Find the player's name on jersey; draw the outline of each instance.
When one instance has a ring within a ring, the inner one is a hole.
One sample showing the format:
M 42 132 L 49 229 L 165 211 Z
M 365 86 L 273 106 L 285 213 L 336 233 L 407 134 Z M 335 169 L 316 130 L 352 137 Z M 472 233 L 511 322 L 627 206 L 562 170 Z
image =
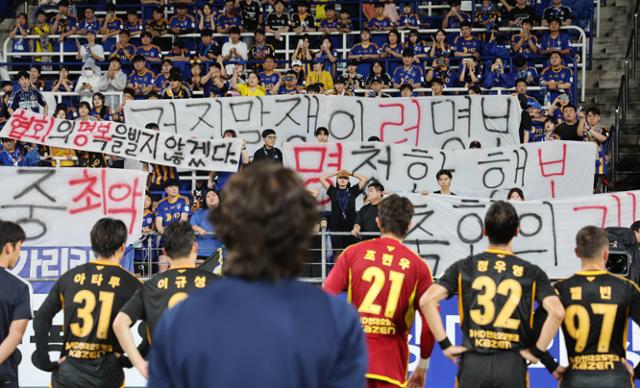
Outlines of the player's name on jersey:
M 237 172 L 242 144 L 240 139 L 226 139 L 196 138 L 191 135 L 174 134 L 109 121 L 76 121 L 60 119 L 54 117 L 41 115 L 24 109 L 18 109 L 10 118 L 0 133 L 0 137 L 6 137 L 22 141 L 56 147 L 88 152 L 101 153 L 151 163 L 198 170 Z

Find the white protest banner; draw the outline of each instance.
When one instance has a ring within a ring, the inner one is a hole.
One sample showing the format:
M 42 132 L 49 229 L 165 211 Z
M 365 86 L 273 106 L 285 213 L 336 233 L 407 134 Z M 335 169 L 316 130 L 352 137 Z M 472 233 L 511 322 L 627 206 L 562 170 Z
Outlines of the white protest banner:
M 570 142 L 554 141 L 493 148 L 449 151 L 445 150 L 422 149 L 406 145 L 387 144 L 378 142 L 358 143 L 284 143 L 283 148 L 285 164 L 300 174 L 309 188 L 321 189 L 319 177 L 324 173 L 345 169 L 376 179 L 382 183 L 387 191 L 400 192 L 432 192 L 438 189 L 436 174 L 440 169 L 450 169 L 453 175 L 452 191 L 459 195 L 472 197 L 505 199 L 507 191 L 514 187 L 522 188 L 527 199 L 541 199 L 588 195 L 593 192 L 596 150 L 595 145 L 587 142 Z
M 192 136 L 173 134 L 107 121 L 80 121 L 64 120 L 42 115 L 19 108 L 10 118 L 0 133 L 0 137 L 8 137 L 13 139 L 55 147 L 72 149 L 80 151 L 103 153 L 150 163 L 193 169 L 216 171 L 237 171 L 242 143 L 239 139 L 228 140 L 205 138 L 199 139 Z
M 90 246 L 89 232 L 94 223 L 104 217 L 112 217 L 122 220 L 127 226 L 129 234 L 129 242 L 135 241 L 141 234 L 145 187 L 147 172 L 115 169 L 67 168 L 46 168 L 32 167 L 26 168 L 0 167 L 0 180 L 3 184 L 0 193 L 0 213 L 3 220 L 16 222 L 24 228 L 27 236 L 24 247 L 83 247 Z
M 579 261 L 574 253 L 576 233 L 584 226 L 593 225 L 600 227 L 619 226 L 627 227 L 637 220 L 637 202 L 640 191 L 630 191 L 581 197 L 540 201 L 512 201 L 520 217 L 520 235 L 513 240 L 513 251 L 523 258 L 539 266 L 552 278 L 563 278 L 571 275 L 579 269 Z M 487 248 L 488 241 L 483 235 L 484 215 L 493 201 L 486 199 L 473 199 L 453 196 L 408 194 L 415 208 L 412 229 L 406 239 L 410 246 L 425 258 L 436 276 L 440 275 L 454 262 L 469 255 L 478 253 Z
M 443 149 L 455 149 L 466 148 L 474 140 L 480 141 L 484 147 L 519 144 L 518 130 L 521 118 L 521 111 L 517 99 L 511 96 L 455 96 L 379 99 L 371 98 L 313 95 L 287 95 L 282 96 L 248 97 L 230 97 L 210 99 L 150 100 L 128 102 L 125 106 L 125 118 L 128 125 L 143 127 L 150 122 L 157 123 L 162 131 L 191 136 L 220 138 L 225 130 L 232 129 L 254 150 L 262 145 L 261 131 L 265 129 L 275 129 L 281 142 L 313 141 L 315 129 L 323 125 L 330 132 L 330 141 L 361 142 L 374 135 L 388 143 L 400 143 L 422 148 Z

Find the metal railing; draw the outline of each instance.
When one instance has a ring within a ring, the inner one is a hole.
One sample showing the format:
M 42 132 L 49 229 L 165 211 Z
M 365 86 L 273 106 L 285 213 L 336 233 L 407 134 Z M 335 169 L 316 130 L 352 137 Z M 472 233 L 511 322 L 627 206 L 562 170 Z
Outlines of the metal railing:
M 580 71 L 580 101 L 584 101 L 586 96 L 586 77 L 587 55 L 589 44 L 586 33 L 582 28 L 575 26 L 564 26 L 561 30 L 570 31 L 577 31 L 580 40 L 576 43 L 572 43 L 572 47 L 581 49 L 581 60 L 577 65 L 576 72 Z M 6 38 L 3 44 L 3 56 L 9 65 L 13 65 L 8 59 L 15 56 L 38 57 L 57 57 L 60 63 L 65 63 L 65 57 L 76 57 L 77 51 L 65 51 L 63 43 L 59 44 L 59 50 L 55 52 L 51 51 L 36 52 L 32 51 L 26 52 L 12 52 L 9 48 L 10 44 L 14 38 Z M 284 56 L 287 69 L 294 51 L 291 40 L 301 38 L 300 34 L 294 33 L 283 33 L 284 49 L 276 49 L 276 53 Z M 343 62 L 347 60 L 350 49 L 348 42 L 349 37 L 358 36 L 360 32 L 354 31 L 347 33 L 331 33 L 327 35 L 343 38 L 340 47 L 336 49 Z M 176 36 L 168 33 L 160 37 L 173 40 L 177 38 L 199 38 L 200 34 L 195 33 Z M 502 27 L 500 32 L 519 32 L 520 28 Z M 420 34 L 435 34 L 438 29 L 420 29 Z M 18 39 L 35 40 L 40 39 L 39 35 L 29 35 Z M 405 37 L 409 34 L 409 30 L 400 30 L 401 41 L 405 41 Z M 324 36 L 325 32 L 311 32 L 304 34 L 310 36 Z M 547 27 L 534 27 L 533 31 L 548 31 Z M 214 38 L 227 38 L 227 34 L 213 34 Z M 487 32 L 482 28 L 475 28 L 471 31 L 478 33 Z M 374 31 L 372 35 L 386 35 L 387 32 Z M 459 29 L 445 29 L 449 33 L 458 33 Z M 42 74 L 57 74 L 57 71 L 42 71 Z M 82 38 L 82 35 L 72 35 L 68 39 Z M 252 33 L 243 33 L 242 37 L 253 37 Z M 109 48 L 105 48 L 105 56 L 110 55 Z M 49 35 L 49 38 L 59 38 L 59 35 Z M 9 74 L 16 74 L 18 71 L 12 70 Z M 268 37 L 276 36 L 269 33 Z M 102 34 L 97 36 L 101 38 Z
M 613 144 L 613 160 L 612 177 L 614 186 L 617 182 L 616 172 L 620 172 L 619 159 L 619 153 L 620 131 L 626 128 L 629 109 L 630 91 L 630 82 L 637 80 L 638 65 L 638 57 L 640 45 L 639 39 L 640 31 L 639 17 L 640 11 L 640 0 L 637 0 L 633 14 L 633 28 L 629 40 L 624 60 L 624 73 L 621 78 L 616 102 L 615 115 L 614 141 Z

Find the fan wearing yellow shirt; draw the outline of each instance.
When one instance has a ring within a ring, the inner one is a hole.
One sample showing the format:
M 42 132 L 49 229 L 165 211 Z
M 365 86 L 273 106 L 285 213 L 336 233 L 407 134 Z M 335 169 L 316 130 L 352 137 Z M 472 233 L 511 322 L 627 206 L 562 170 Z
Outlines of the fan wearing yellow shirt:
M 240 93 L 241 96 L 266 96 L 266 91 L 264 87 L 260 85 L 259 78 L 257 73 L 253 71 L 249 72 L 247 79 L 246 84 L 238 84 L 239 73 L 243 69 L 240 67 L 235 67 L 233 76 L 230 81 L 231 88 L 236 91 Z
M 318 83 L 323 85 L 323 91 L 328 91 L 334 88 L 333 78 L 330 72 L 323 70 L 324 65 L 321 58 L 317 57 L 313 61 L 313 70 L 309 72 L 306 78 L 306 85 L 316 84 Z

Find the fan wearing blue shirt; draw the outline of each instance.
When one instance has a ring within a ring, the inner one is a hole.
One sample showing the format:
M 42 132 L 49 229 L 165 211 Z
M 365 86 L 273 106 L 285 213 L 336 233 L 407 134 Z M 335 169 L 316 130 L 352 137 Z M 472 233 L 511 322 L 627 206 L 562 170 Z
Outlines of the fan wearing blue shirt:
M 144 57 L 140 55 L 135 55 L 132 60 L 134 69 L 128 77 L 127 86 L 135 91 L 137 96 L 142 96 L 148 94 L 153 90 L 155 79 L 155 74 L 146 68 L 146 62 Z
M 184 4 L 176 4 L 177 14 L 172 17 L 169 21 L 168 28 L 172 33 L 176 35 L 185 34 L 191 33 L 195 31 L 195 20 L 193 16 L 187 14 L 187 6 Z
M 219 196 L 214 190 L 208 190 L 205 195 L 203 206 L 196 210 L 190 219 L 190 223 L 197 237 L 198 247 L 198 258 L 206 259 L 210 257 L 218 251 L 218 249 L 222 248 L 222 243 L 212 234 L 215 232 L 214 225 L 211 223 L 210 218 L 211 213 L 219 204 Z
M 0 166 L 27 167 L 34 166 L 38 166 L 40 161 L 40 155 L 36 146 L 31 147 L 22 149 L 16 147 L 16 141 L 12 139 L 4 138 L 3 137 L 2 142 L 3 149 L 0 153 Z
M 535 67 L 529 66 L 526 59 L 523 55 L 518 55 L 513 58 L 512 65 L 512 69 L 505 78 L 506 87 L 512 88 L 516 86 L 517 80 L 522 79 L 525 81 L 528 86 L 538 86 L 539 82 L 539 75 Z
M 152 63 L 161 63 L 161 58 L 162 52 L 159 46 L 152 44 L 153 35 L 148 31 L 144 31 L 141 35 L 141 45 L 136 50 L 136 54 L 143 57 L 147 63 L 147 67 Z
M 26 36 L 31 34 L 31 28 L 28 23 L 27 18 L 27 14 L 21 12 L 16 19 L 17 23 L 12 27 L 9 35 L 13 41 L 12 47 L 14 53 L 25 53 L 31 51 L 31 47 L 28 39 L 21 38 L 22 36 Z M 29 62 L 31 57 L 24 57 L 20 55 L 16 55 L 11 58 L 18 62 Z
M 483 47 L 482 42 L 478 39 L 472 36 L 471 31 L 472 26 L 470 22 L 461 22 L 460 29 L 460 36 L 456 37 L 453 44 L 455 52 L 454 51 L 454 56 L 459 57 L 468 57 L 473 56 L 479 59 Z
M 142 23 L 138 16 L 136 9 L 128 9 L 127 12 L 127 19 L 123 25 L 123 29 L 128 31 L 131 37 L 138 37 L 142 33 L 143 29 Z
M 573 74 L 572 70 L 562 65 L 562 58 L 559 52 L 553 51 L 550 57 L 550 66 L 543 70 L 540 76 L 540 86 L 545 88 L 545 106 L 548 102 L 552 102 L 562 93 L 566 93 L 572 97 Z
M 59 11 L 56 15 L 52 17 L 50 21 L 51 29 L 52 34 L 60 34 L 60 41 L 64 40 L 67 36 L 76 34 L 78 30 L 78 22 L 76 18 L 70 14 L 69 5 L 69 1 L 65 0 L 58 1 L 58 7 Z
M 403 29 L 420 28 L 420 20 L 417 14 L 413 12 L 413 8 L 410 2 L 405 2 L 403 6 L 403 12 L 399 19 L 397 27 Z
M 98 34 L 101 27 L 101 23 L 95 16 L 95 9 L 92 7 L 87 7 L 84 12 L 85 18 L 79 23 L 78 28 L 79 29 L 78 34 L 85 34 L 88 32 L 93 32 L 94 34 Z
M 358 62 L 357 73 L 361 74 L 365 78 L 367 78 L 370 72 L 370 65 L 369 60 L 378 59 L 380 53 L 377 45 L 370 41 L 371 37 L 371 31 L 367 28 L 365 28 L 360 32 L 361 42 L 354 45 L 351 49 L 348 56 L 348 60 Z
M 0 387 L 7 388 L 18 388 L 18 367 L 20 360 L 24 361 L 24 354 L 18 353 L 17 348 L 22 342 L 28 323 L 32 318 L 33 309 L 31 304 L 32 292 L 31 285 L 9 271 L 15 268 L 20 258 L 21 247 L 26 238 L 24 230 L 18 225 L 12 222 L 0 221 L 0 341 L 2 352 L 2 361 L 0 365 Z
M 542 55 L 548 55 L 555 51 L 559 51 L 562 56 L 570 55 L 571 51 L 571 41 L 567 34 L 562 33 L 560 30 L 560 21 L 554 17 L 553 19 L 549 20 L 549 32 L 544 34 L 540 42 L 540 49 L 539 53 Z
M 237 27 L 242 29 L 242 18 L 236 13 L 235 8 L 235 2 L 232 0 L 226 0 L 224 3 L 224 9 L 223 13 L 219 16 L 216 22 L 217 24 L 217 33 L 229 33 L 229 29 L 233 27 Z
M 189 199 L 179 194 L 179 181 L 176 179 L 167 179 L 163 185 L 167 196 L 159 202 L 156 210 L 155 221 L 156 230 L 161 234 L 164 233 L 165 227 L 173 222 L 180 221 L 188 221 L 190 210 L 190 203 Z
M 279 73 L 275 71 L 276 63 L 274 55 L 268 55 L 264 60 L 264 71 L 259 74 L 259 78 L 260 82 L 265 89 L 265 90 L 269 91 L 279 82 L 280 78 Z
M 332 387 L 364 388 L 367 364 L 366 343 L 357 313 L 347 302 L 323 292 L 320 288 L 296 280 L 303 266 L 314 228 L 319 220 L 315 200 L 305 189 L 302 181 L 296 173 L 275 163 L 254 163 L 230 180 L 222 192 L 223 200 L 210 217 L 216 228 L 216 234 L 230 252 L 223 268 L 225 276 L 165 312 L 155 329 L 149 362 L 149 387 L 159 388 L 180 387 L 255 387 L 268 388 L 301 387 L 311 388 Z M 251 366 L 251 373 L 247 373 L 247 365 Z M 209 336 L 205 333 L 223 333 Z
M 424 79 L 423 73 L 420 67 L 413 64 L 414 58 L 412 49 L 404 49 L 402 53 L 402 62 L 403 66 L 395 69 L 392 79 L 394 88 L 399 89 L 402 84 L 408 84 L 415 88 L 419 87 L 423 83 Z

